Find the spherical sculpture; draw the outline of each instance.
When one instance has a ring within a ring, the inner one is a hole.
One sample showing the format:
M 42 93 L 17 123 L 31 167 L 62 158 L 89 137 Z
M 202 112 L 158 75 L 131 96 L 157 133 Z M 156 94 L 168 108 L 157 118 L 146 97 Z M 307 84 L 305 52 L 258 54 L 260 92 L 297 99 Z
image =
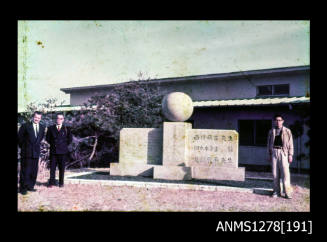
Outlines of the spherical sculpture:
M 173 92 L 168 94 L 163 98 L 162 105 L 163 113 L 166 118 L 171 121 L 177 122 L 181 122 L 185 121 L 190 118 L 193 112 L 193 105 L 192 100 L 187 94 L 180 92 Z

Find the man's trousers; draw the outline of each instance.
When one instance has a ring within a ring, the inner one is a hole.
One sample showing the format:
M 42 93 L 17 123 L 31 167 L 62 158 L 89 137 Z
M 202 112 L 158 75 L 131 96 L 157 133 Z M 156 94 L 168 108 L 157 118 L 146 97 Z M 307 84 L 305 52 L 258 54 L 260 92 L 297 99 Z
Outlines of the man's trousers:
M 288 156 L 283 153 L 282 149 L 273 149 L 272 158 L 272 170 L 274 186 L 273 188 L 274 192 L 278 193 L 279 195 L 281 192 L 280 179 L 282 179 L 283 189 L 286 195 L 291 195 L 292 191 L 292 189 L 290 181 L 290 172 L 289 167 Z
M 50 163 L 50 177 L 49 184 L 51 185 L 55 185 L 55 174 L 57 165 L 58 165 L 59 173 L 59 185 L 64 185 L 64 181 L 65 163 L 67 155 L 65 154 L 51 154 Z
M 36 183 L 38 168 L 38 158 L 29 158 L 23 157 L 25 158 L 21 158 L 20 177 L 20 191 L 24 191 L 33 189 Z

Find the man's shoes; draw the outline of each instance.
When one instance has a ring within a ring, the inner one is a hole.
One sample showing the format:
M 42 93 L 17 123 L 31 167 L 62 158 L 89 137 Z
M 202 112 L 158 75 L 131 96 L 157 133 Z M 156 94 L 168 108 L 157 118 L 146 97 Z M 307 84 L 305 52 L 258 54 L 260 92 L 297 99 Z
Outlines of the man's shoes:
M 64 184 L 59 184 L 60 189 L 61 188 L 64 187 Z
M 29 191 L 33 192 L 37 191 L 37 190 L 33 188 L 31 189 L 26 189 Z
M 272 197 L 274 198 L 282 196 L 278 193 L 276 192 L 273 192 L 271 196 Z
M 49 188 L 51 188 L 55 185 L 51 184 L 48 184 L 47 187 Z
M 58 182 L 59 181 L 55 180 L 48 179 L 48 186 L 58 186 Z
M 292 196 L 287 194 L 285 196 L 286 199 L 292 199 Z

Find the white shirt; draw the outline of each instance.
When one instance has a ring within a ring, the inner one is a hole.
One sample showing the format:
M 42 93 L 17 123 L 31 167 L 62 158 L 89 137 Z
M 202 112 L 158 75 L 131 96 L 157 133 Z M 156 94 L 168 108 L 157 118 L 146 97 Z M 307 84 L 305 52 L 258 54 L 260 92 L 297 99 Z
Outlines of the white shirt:
M 35 137 L 37 137 L 37 133 L 39 132 L 39 124 L 33 123 L 34 133 L 35 131 Z
M 62 125 L 57 125 L 56 123 L 57 131 L 60 127 L 61 130 Z

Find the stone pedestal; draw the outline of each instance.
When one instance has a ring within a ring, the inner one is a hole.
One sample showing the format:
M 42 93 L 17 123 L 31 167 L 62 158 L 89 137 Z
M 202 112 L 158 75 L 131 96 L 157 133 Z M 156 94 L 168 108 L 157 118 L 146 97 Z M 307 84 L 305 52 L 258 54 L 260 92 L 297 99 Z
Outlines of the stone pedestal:
M 192 179 L 217 180 L 228 180 L 245 181 L 245 168 L 238 168 L 238 133 L 234 130 L 224 130 L 202 129 L 193 129 L 187 131 L 187 165 L 192 167 Z
M 162 164 L 162 129 L 156 128 L 123 128 L 120 133 L 119 159 L 119 163 L 110 163 L 110 175 L 123 176 L 142 176 L 153 177 L 153 166 Z
M 187 131 L 187 154 L 188 166 L 200 166 L 221 167 L 225 167 L 238 168 L 238 133 L 233 130 L 222 130 L 200 129 L 193 129 Z
M 227 180 L 244 181 L 245 179 L 245 168 L 243 167 L 237 168 L 221 167 L 199 166 L 195 166 L 193 167 L 192 168 L 192 178 L 194 179 L 209 180 Z
M 164 122 L 163 129 L 147 128 L 125 128 L 121 130 L 120 136 L 119 163 L 112 163 L 110 169 L 110 175 L 127 176 L 141 176 L 152 177 L 155 179 L 180 180 L 188 180 L 195 179 L 206 180 L 228 180 L 245 181 L 245 168 L 238 168 L 238 133 L 233 130 L 193 129 L 190 123 L 180 122 Z
M 179 166 L 155 166 L 154 169 L 153 178 L 156 179 L 176 180 L 191 180 L 192 178 L 192 172 L 191 167 Z
M 228 180 L 245 181 L 245 168 L 238 168 L 238 154 L 239 140 L 238 133 L 234 130 L 196 129 L 192 129 L 191 123 L 184 122 L 192 115 L 193 108 L 191 98 L 186 94 L 177 92 L 169 94 L 165 97 L 162 104 L 163 112 L 167 119 L 174 122 L 163 122 L 163 129 L 147 128 L 126 128 L 122 129 L 120 135 L 119 164 L 112 164 L 110 170 L 111 175 L 149 176 L 155 179 L 180 180 L 189 180 L 193 179 L 208 180 Z
M 136 176 L 153 177 L 153 174 L 154 168 L 156 165 L 136 164 L 131 163 L 127 164 L 111 163 L 110 166 L 110 175 L 115 176 Z
M 186 132 L 192 128 L 191 123 L 179 122 L 164 122 L 163 127 L 163 153 L 162 164 L 165 166 L 185 166 L 187 161 L 186 154 Z
M 120 132 L 119 157 L 119 163 L 130 164 L 128 163 L 137 164 L 147 164 L 162 165 L 162 139 L 163 133 L 162 129 L 158 128 L 123 128 Z

